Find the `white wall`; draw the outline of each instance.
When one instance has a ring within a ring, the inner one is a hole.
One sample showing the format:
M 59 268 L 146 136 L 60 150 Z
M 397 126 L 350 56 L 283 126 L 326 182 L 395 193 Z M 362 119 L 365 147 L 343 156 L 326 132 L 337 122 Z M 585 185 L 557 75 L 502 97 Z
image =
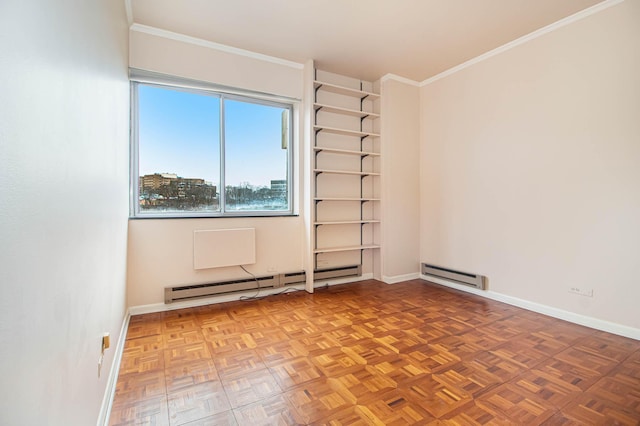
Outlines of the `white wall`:
M 182 284 L 203 283 L 240 277 L 251 278 L 238 267 L 228 267 L 197 270 L 193 269 L 193 231 L 209 229 L 233 229 L 249 227 L 255 228 L 256 240 L 256 264 L 244 266 L 250 272 L 257 275 L 273 274 L 271 270 L 284 273 L 303 270 L 303 231 L 299 217 L 267 217 L 263 218 L 211 218 L 189 219 L 151 219 L 131 220 L 129 228 L 128 273 L 128 306 L 139 306 L 164 302 L 164 288 Z
M 106 0 L 88 2 L 79 0 L 66 2 L 3 0 L 0 6 L 0 132 L 0 284 L 2 293 L 0 307 L 0 425 L 90 425 L 96 423 L 115 349 L 107 350 L 102 377 L 96 377 L 102 332 L 110 332 L 115 347 L 125 313 L 128 153 L 127 26 L 123 2 Z
M 640 298 L 640 118 L 640 1 L 627 1 L 547 34 L 425 86 L 421 90 L 421 260 L 487 275 L 491 291 L 630 327 L 640 328 L 638 305 Z M 594 290 L 593 299 L 568 293 L 571 285 Z
M 305 233 L 304 214 L 302 169 L 298 167 L 295 171 L 295 184 L 300 216 L 271 218 L 145 219 L 131 220 L 129 224 L 128 263 L 128 306 L 137 306 L 164 303 L 164 287 L 184 284 L 203 283 L 240 277 L 249 277 L 240 267 L 219 268 L 200 270 L 193 270 L 193 230 L 213 229 L 256 228 L 256 263 L 245 267 L 252 273 L 258 275 L 293 272 L 305 269 L 308 258 L 305 253 L 307 245 Z M 137 68 L 244 89 L 301 99 L 303 95 L 303 65 L 267 60 L 212 48 L 195 40 L 179 40 L 173 35 L 142 28 L 137 29 L 130 32 L 130 66 Z M 294 146 L 294 154 L 301 160 L 297 163 L 303 165 L 301 146 Z M 298 141 L 303 133 L 303 119 L 297 121 Z M 300 112 L 297 117 L 305 116 Z
M 417 84 L 408 84 L 393 77 L 384 77 L 381 84 L 382 192 L 382 273 L 384 282 L 395 282 L 418 277 L 420 259 L 419 246 L 420 237 L 417 231 L 420 225 L 419 172 L 420 174 L 419 143 L 420 117 L 420 91 Z

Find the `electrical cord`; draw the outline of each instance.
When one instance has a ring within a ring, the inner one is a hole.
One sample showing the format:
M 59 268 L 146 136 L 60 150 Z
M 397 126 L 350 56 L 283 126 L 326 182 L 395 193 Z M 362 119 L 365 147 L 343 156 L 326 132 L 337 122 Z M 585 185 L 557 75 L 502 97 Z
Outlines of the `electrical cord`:
M 282 295 L 283 294 L 304 291 L 306 292 L 306 290 L 293 288 L 287 288 L 279 292 L 274 293 L 262 296 L 259 296 L 260 292 L 262 289 L 259 282 L 258 278 L 254 274 L 249 271 L 242 265 L 238 265 L 242 270 L 253 278 L 257 286 L 256 290 L 256 294 L 252 296 L 241 296 L 238 300 L 244 301 L 255 300 L 259 300 L 264 299 L 270 296 Z
M 258 297 L 259 294 L 261 289 L 259 281 L 257 277 L 252 273 L 247 270 L 243 265 L 239 265 L 242 270 L 253 278 L 256 283 L 257 287 L 256 290 L 256 294 L 253 296 L 241 296 L 239 300 L 253 300 Z

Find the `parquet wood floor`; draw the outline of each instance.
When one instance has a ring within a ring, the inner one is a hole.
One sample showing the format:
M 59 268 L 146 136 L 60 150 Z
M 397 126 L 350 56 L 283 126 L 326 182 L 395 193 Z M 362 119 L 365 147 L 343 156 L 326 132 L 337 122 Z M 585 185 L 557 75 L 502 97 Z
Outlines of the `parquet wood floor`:
M 640 342 L 583 327 L 518 308 L 418 280 L 392 285 L 369 281 L 319 289 L 314 294 L 294 293 L 245 302 L 237 302 L 131 317 L 110 421 L 110 425 L 275 425 L 279 424 L 378 425 L 434 424 L 451 425 L 516 424 L 531 425 L 640 424 Z

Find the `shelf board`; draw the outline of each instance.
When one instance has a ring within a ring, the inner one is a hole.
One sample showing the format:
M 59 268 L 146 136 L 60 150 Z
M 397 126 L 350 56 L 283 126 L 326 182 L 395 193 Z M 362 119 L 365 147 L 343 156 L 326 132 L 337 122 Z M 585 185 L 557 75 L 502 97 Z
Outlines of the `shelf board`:
M 362 250 L 371 249 L 377 249 L 381 246 L 374 244 L 366 244 L 364 245 L 348 246 L 328 248 L 316 249 L 314 251 L 315 254 L 320 253 L 341 252 L 348 251 Z
M 381 96 L 375 93 L 351 88 L 320 81 L 314 81 L 314 91 L 320 88 L 323 90 L 334 93 L 343 95 L 350 96 L 358 97 L 362 99 L 366 98 L 377 99 Z
M 323 131 L 329 133 L 348 136 L 355 136 L 363 138 L 366 137 L 379 137 L 380 135 L 376 133 L 353 130 L 342 129 L 330 127 L 315 125 L 313 129 L 317 132 Z
M 315 103 L 314 108 L 316 112 L 322 110 L 327 112 L 353 116 L 363 118 L 368 118 L 375 119 L 380 117 L 380 115 L 376 113 L 358 110 L 349 109 L 345 108 L 322 104 Z
M 350 175 L 365 176 L 380 176 L 380 173 L 370 172 L 351 171 L 335 170 L 320 169 L 316 169 L 313 171 L 317 174 L 316 175 L 321 173 L 338 174 Z
M 335 225 L 356 224 L 373 224 L 380 223 L 380 220 L 373 220 L 375 219 L 368 220 L 364 219 L 366 220 L 355 220 L 333 221 L 322 221 L 314 222 L 314 225 Z
M 315 200 L 313 201 L 338 201 L 343 202 L 341 201 L 354 202 L 354 201 L 361 202 L 371 202 L 380 201 L 380 198 L 361 198 L 339 197 L 317 197 L 313 199 Z
M 364 156 L 380 156 L 380 153 L 360 151 L 331 148 L 327 148 L 315 146 L 313 151 L 320 152 L 325 152 L 332 153 L 349 155 Z

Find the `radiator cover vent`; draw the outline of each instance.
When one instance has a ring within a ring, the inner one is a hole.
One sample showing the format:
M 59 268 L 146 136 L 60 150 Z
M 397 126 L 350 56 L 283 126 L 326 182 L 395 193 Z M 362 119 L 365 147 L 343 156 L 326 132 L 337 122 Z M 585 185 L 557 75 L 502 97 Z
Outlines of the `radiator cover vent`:
M 302 271 L 300 272 L 263 276 L 252 278 L 235 279 L 202 284 L 185 285 L 165 288 L 164 293 L 165 304 L 169 304 L 178 301 L 189 300 L 236 292 L 251 290 L 256 290 L 258 286 L 262 289 L 267 288 L 277 288 L 286 285 L 305 283 L 306 279 L 306 273 Z
M 422 265 L 421 271 L 423 275 L 431 276 L 444 279 L 455 281 L 459 283 L 479 289 L 485 290 L 486 286 L 486 277 L 481 275 L 459 271 L 439 266 L 423 263 Z
M 355 265 L 351 266 L 336 267 L 329 269 L 314 270 L 314 279 L 315 281 L 327 279 L 341 278 L 345 277 L 356 276 L 362 276 L 362 265 Z

